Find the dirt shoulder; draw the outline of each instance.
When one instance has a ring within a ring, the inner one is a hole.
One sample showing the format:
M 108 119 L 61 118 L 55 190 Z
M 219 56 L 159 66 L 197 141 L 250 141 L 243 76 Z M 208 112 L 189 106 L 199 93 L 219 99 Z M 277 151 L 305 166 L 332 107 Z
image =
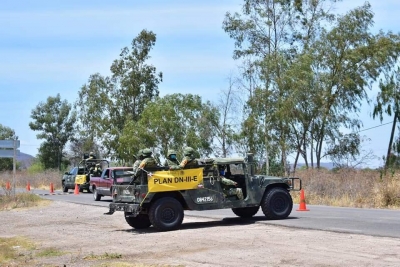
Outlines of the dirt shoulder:
M 28 266 L 116 266 L 117 261 L 122 266 L 400 266 L 400 239 L 328 232 L 290 228 L 268 225 L 253 221 L 244 221 L 238 218 L 233 219 L 217 220 L 186 216 L 180 230 L 168 232 L 157 232 L 152 227 L 144 231 L 133 230 L 126 222 L 121 211 L 111 216 L 102 215 L 109 209 L 55 201 L 48 206 L 25 210 L 0 211 L 0 237 L 25 236 L 37 244 L 38 250 L 52 248 L 62 251 L 64 255 L 49 257 L 29 257 L 23 265 Z

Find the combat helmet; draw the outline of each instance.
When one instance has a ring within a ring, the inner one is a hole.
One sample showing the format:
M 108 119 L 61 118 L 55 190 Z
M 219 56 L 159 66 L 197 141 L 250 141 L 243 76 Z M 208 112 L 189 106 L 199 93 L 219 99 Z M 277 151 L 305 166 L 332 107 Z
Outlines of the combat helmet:
M 152 151 L 148 148 L 146 148 L 142 150 L 142 154 L 144 158 L 149 157 L 152 155 Z
M 143 157 L 143 149 L 141 149 L 138 151 L 137 158 L 138 159 L 144 158 Z
M 194 149 L 191 147 L 186 147 L 184 150 L 184 155 L 187 156 L 193 156 L 194 152 Z

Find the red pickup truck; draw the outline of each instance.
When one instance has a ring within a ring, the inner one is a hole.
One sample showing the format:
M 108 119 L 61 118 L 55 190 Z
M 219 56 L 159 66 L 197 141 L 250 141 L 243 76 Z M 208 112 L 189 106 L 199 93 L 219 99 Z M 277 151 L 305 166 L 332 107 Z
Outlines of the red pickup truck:
M 112 186 L 115 184 L 129 184 L 133 176 L 133 167 L 110 167 L 103 170 L 100 177 L 93 177 L 95 176 L 90 177 L 90 183 L 89 188 L 93 193 L 93 197 L 95 201 L 99 201 L 104 196 L 112 196 Z

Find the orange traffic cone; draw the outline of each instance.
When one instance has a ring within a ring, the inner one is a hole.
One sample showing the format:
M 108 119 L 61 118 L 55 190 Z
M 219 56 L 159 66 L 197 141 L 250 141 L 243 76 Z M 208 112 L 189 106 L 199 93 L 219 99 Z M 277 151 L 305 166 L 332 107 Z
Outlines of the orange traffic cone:
M 54 188 L 53 183 L 50 183 L 50 193 L 54 193 Z
M 75 184 L 75 187 L 74 194 L 77 195 L 79 194 L 79 185 L 77 184 Z
M 306 204 L 305 200 L 304 191 L 305 190 L 301 189 L 300 194 L 300 202 L 299 209 L 296 210 L 299 211 L 308 211 L 310 210 L 306 208 Z
M 6 190 L 10 190 L 11 189 L 10 182 L 7 182 L 6 185 Z
M 29 191 L 30 191 L 30 184 L 28 180 L 26 187 L 26 190 Z

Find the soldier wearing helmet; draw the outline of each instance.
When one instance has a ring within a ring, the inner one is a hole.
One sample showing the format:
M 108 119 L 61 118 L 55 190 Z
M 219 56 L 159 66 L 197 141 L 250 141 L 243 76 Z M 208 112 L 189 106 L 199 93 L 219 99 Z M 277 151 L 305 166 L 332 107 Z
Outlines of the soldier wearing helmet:
M 100 177 L 102 172 L 102 170 L 100 164 L 101 163 L 97 163 L 95 166 L 93 174 L 95 177 Z
M 234 181 L 225 177 L 225 165 L 220 165 L 218 166 L 219 172 L 219 177 L 218 179 L 221 184 L 222 190 L 225 196 L 229 196 L 236 195 L 239 200 L 243 200 L 244 199 L 243 192 L 241 188 L 233 188 L 230 186 L 235 186 L 239 185 Z
M 136 172 L 140 164 L 144 158 L 143 157 L 143 151 L 144 150 L 140 149 L 136 157 L 136 160 L 133 165 L 133 173 L 137 173 Z
M 142 153 L 143 159 L 139 165 L 138 169 L 146 169 L 146 167 L 155 167 L 157 166 L 157 162 L 155 160 L 152 155 L 152 151 L 148 148 L 146 148 L 142 150 Z
M 178 166 L 174 167 L 170 167 L 170 169 L 174 170 L 175 169 L 192 168 L 194 168 L 198 167 L 198 163 L 194 155 L 195 152 L 193 148 L 191 147 L 186 147 L 184 150 L 184 157 L 180 164 Z
M 164 166 L 167 167 L 178 166 L 180 164 L 178 160 L 177 159 L 176 155 L 176 151 L 171 149 L 172 150 L 168 150 L 167 157 L 165 161 Z

